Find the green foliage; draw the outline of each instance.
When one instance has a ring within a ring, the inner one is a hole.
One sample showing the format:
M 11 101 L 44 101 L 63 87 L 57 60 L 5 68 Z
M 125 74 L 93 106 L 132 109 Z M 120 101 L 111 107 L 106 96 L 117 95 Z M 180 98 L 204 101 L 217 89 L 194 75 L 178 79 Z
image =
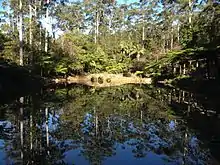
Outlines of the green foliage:
M 199 14 L 195 16 L 195 20 L 191 26 L 188 24 L 181 27 L 181 43 L 182 43 L 184 47 L 213 47 L 211 48 L 218 46 L 220 39 L 220 32 L 219 34 L 220 28 L 220 18 L 219 20 L 220 12 L 220 8 L 219 4 L 213 3 L 211 3 L 204 7 L 204 8 Z
M 43 55 L 41 54 L 36 60 L 41 67 L 44 67 L 44 71 L 52 73 L 61 74 L 81 74 L 85 72 L 88 73 L 109 72 L 110 73 L 120 73 L 129 69 L 132 63 L 132 59 L 127 56 L 119 51 L 111 52 L 111 54 L 101 46 L 97 46 L 91 43 L 87 38 L 80 34 L 74 33 L 67 33 L 64 37 L 59 39 L 57 44 L 57 45 L 52 48 L 52 54 Z M 64 51 L 59 51 L 63 49 L 58 44 L 62 44 L 63 41 L 64 45 Z M 59 53 L 59 56 L 56 55 Z
M 161 75 L 170 70 L 168 67 L 173 61 L 178 62 L 199 57 L 203 50 L 199 50 L 200 47 L 216 49 L 220 41 L 220 26 L 219 21 L 220 8 L 218 3 L 204 1 L 200 4 L 196 2 L 192 4 L 191 9 L 187 1 L 153 1 L 143 1 L 127 4 L 117 4 L 112 1 L 86 1 L 54 2 L 49 4 L 49 15 L 57 20 L 57 26 L 53 25 L 53 32 L 61 28 L 64 33 L 57 38 L 53 38 L 49 37 L 45 39 L 46 31 L 39 22 L 41 17 L 45 15 L 45 6 L 31 2 L 33 6 L 38 10 L 37 15 L 32 15 L 33 19 L 29 20 L 29 14 L 28 1 L 24 1 L 22 10 L 23 14 L 23 41 L 24 63 L 37 74 L 43 73 L 44 76 L 63 76 L 90 73 L 108 72 L 109 73 L 135 73 L 143 76 L 148 74 Z M 0 32 L 0 53 L 3 58 L 18 63 L 19 61 L 19 48 L 18 25 L 10 24 L 15 21 L 16 15 L 18 12 L 18 4 L 14 1 L 10 1 L 7 5 L 13 13 L 0 15 L 3 21 L 7 18 L 10 22 L 3 22 L 1 25 L 2 35 Z M 46 41 L 49 41 L 48 51 L 44 52 Z M 32 32 L 32 42 L 29 41 Z M 8 13 L 4 11 L 1 13 Z
M 122 53 L 129 57 L 129 58 L 131 57 L 132 59 L 136 58 L 141 55 L 143 55 L 145 50 L 141 45 L 130 42 L 122 41 L 120 44 L 121 53 Z
M 0 30 L 0 50 L 1 52 L 4 48 L 5 37 L 1 32 Z
M 137 71 L 136 70 L 135 75 L 140 76 L 145 72 L 143 71 Z
M 145 74 L 152 76 L 155 80 L 164 79 L 172 79 L 170 83 L 174 81 L 180 81 L 178 80 L 188 79 L 190 75 L 182 75 L 174 74 L 173 71 L 173 67 L 176 65 L 182 65 L 182 68 L 184 63 L 187 64 L 188 61 L 194 61 L 194 62 L 201 59 L 216 59 L 216 54 L 220 53 L 219 52 L 219 48 L 210 49 L 202 47 L 198 48 L 193 48 L 195 49 L 189 48 L 184 50 L 168 52 L 166 56 L 162 58 L 157 61 L 153 61 L 146 66 L 145 69 Z M 206 61 L 199 65 L 201 70 L 208 67 L 206 67 Z M 197 68 L 190 66 L 191 68 L 191 72 L 187 74 L 195 73 L 198 68 Z
M 2 35 L 1 38 L 1 47 L 2 51 L 0 51 L 1 58 L 2 56 L 4 59 L 18 63 L 18 59 L 19 60 L 17 55 L 18 55 L 17 53 L 19 49 L 19 45 L 18 47 L 19 44 L 16 40 L 12 40 Z
M 61 73 L 62 74 L 66 74 L 68 70 L 68 69 L 65 65 L 64 63 L 61 63 L 57 64 L 55 68 L 55 72 L 59 74 Z
M 110 59 L 109 62 L 108 66 L 106 66 L 106 71 L 110 73 L 122 73 L 124 71 L 129 70 L 131 63 L 131 59 L 128 58 L 123 55 L 119 54 L 117 55 L 121 57 L 121 60 L 116 61 L 115 59 Z
M 180 32 L 181 36 L 181 45 L 183 45 L 184 47 L 188 47 L 186 46 L 190 44 L 189 43 L 192 41 L 193 35 L 193 29 L 187 24 L 188 25 L 183 25 L 181 28 Z

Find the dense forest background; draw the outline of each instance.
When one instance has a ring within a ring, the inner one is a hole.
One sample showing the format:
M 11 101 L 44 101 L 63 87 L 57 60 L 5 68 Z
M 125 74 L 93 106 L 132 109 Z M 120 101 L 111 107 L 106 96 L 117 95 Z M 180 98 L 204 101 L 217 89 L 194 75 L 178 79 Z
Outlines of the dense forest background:
M 1 59 L 5 62 L 24 66 L 33 73 L 49 77 L 90 73 L 98 73 L 102 72 L 115 73 L 132 73 L 146 75 L 151 65 L 158 62 L 172 54 L 176 54 L 184 50 L 189 50 L 193 56 L 194 50 L 204 50 L 217 49 L 220 42 L 220 5 L 219 1 L 209 0 L 142 0 L 131 3 L 122 2 L 111 0 L 57 1 L 51 0 L 33 0 L 29 1 L 25 0 L 16 1 L 14 0 L 6 1 L 2 0 L 0 11 L 1 25 L 0 36 L 0 51 Z

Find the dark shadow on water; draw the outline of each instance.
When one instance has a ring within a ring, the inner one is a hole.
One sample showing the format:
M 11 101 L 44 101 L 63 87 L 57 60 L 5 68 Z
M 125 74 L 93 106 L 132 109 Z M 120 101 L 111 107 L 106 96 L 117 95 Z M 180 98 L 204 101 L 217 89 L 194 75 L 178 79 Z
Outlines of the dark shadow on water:
M 218 81 L 214 80 L 209 80 L 197 82 L 193 82 L 196 84 L 190 84 L 191 80 L 185 80 L 178 83 L 178 88 L 175 88 L 160 86 L 161 90 L 163 90 L 163 95 L 167 95 L 171 94 L 173 96 L 170 105 L 174 108 L 176 113 L 181 116 L 186 120 L 188 127 L 198 130 L 198 135 L 197 133 L 198 138 L 205 142 L 208 146 L 213 156 L 220 162 L 219 156 L 220 136 L 220 109 L 219 111 L 220 104 L 219 100 L 220 98 L 219 94 L 220 90 Z M 166 102 L 170 98 L 166 97 Z
M 25 67 L 19 66 L 16 64 L 9 61 L 5 61 L 5 60 L 0 58 L 0 102 L 1 104 L 10 102 L 19 97 L 29 95 L 27 94 L 39 92 L 43 85 L 43 79 L 31 73 L 29 69 Z

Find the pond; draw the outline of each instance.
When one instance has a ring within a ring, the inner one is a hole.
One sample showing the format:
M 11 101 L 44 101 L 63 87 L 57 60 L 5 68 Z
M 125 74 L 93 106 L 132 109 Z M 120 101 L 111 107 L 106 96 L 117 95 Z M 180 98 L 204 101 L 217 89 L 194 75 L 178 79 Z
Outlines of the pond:
M 122 165 L 144 165 L 148 164 L 153 165 L 194 165 L 217 164 L 220 145 L 219 136 L 220 138 L 220 121 L 218 113 L 213 109 L 205 109 L 204 101 L 199 99 L 196 94 L 171 88 L 167 89 L 145 85 L 124 85 L 115 87 L 99 88 L 85 86 L 76 84 L 71 86 L 57 87 L 42 90 L 36 93 L 27 94 L 16 98 L 1 104 L 0 109 L 0 164 L 26 164 L 43 165 L 50 164 L 87 165 L 85 164 L 100 165 L 98 164 L 110 165 L 114 163 Z

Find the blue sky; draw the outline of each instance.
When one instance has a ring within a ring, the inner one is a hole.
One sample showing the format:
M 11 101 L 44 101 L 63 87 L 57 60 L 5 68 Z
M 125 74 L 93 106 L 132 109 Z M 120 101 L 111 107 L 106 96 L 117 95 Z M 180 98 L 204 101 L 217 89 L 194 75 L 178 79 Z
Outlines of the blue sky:
M 138 2 L 138 0 L 117 0 L 118 3 L 129 3 L 127 4 L 134 2 Z M 2 9 L 2 4 L 3 0 L 0 0 L 0 12 Z
M 117 0 L 118 3 L 125 3 L 126 2 L 127 3 L 138 2 L 138 0 Z

